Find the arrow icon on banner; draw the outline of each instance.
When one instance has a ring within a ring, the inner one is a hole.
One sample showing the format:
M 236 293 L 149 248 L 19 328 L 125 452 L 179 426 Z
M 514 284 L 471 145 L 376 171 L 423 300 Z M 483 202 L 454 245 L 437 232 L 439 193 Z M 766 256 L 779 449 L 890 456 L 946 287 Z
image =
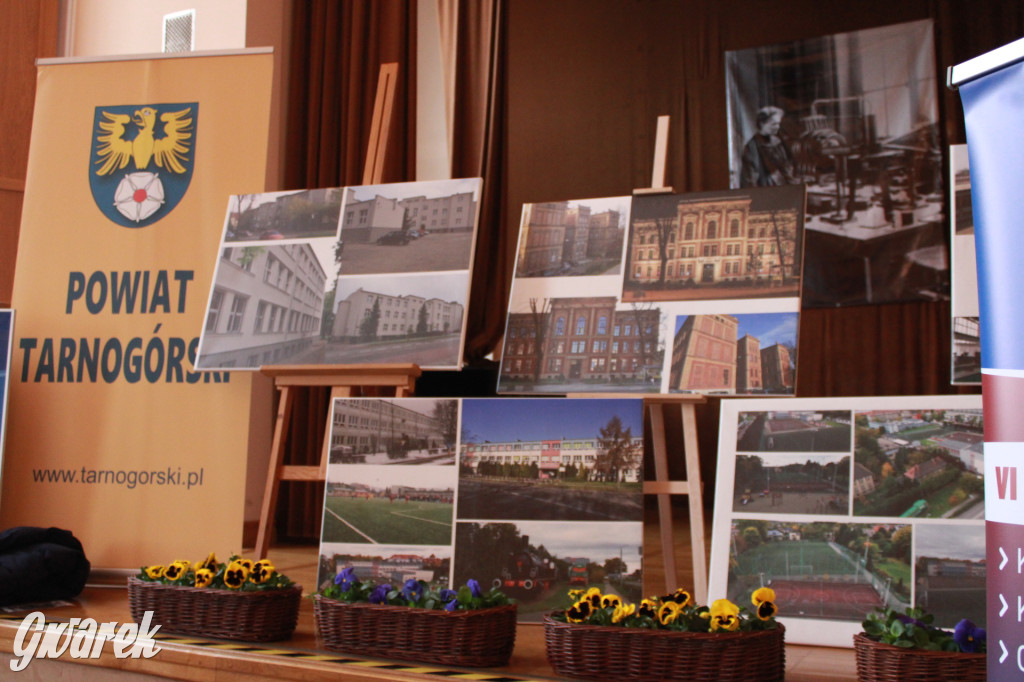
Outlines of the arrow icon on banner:
M 999 566 L 999 570 L 1003 569 L 1008 561 L 1008 557 L 1001 546 L 998 548 L 1000 554 L 1002 558 L 1001 562 Z
M 1002 640 L 999 640 L 999 644 L 1002 651 L 1001 655 L 998 662 L 1001 664 L 1005 661 L 1008 655 L 1008 652 Z
M 1002 607 L 999 613 L 999 617 L 1002 617 L 1008 609 L 1008 604 L 1001 593 L 998 595 L 1001 603 Z

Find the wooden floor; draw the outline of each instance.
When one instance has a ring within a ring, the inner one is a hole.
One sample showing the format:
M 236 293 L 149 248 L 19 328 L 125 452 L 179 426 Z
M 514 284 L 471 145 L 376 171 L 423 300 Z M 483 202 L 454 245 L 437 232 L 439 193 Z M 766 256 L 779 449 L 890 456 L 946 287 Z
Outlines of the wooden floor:
M 151 659 L 116 659 L 109 645 L 97 660 L 73 661 L 69 655 L 57 660 L 35 660 L 19 674 L 18 680 L 72 680 L 77 681 L 112 680 L 182 679 L 215 682 L 262 679 L 293 680 L 425 680 L 446 678 L 484 680 L 546 680 L 559 679 L 546 660 L 542 625 L 524 624 L 518 627 L 514 653 L 507 668 L 460 671 L 402 663 L 362 660 L 356 656 L 329 653 L 320 648 L 314 630 L 312 601 L 304 598 L 295 636 L 288 641 L 259 646 L 175 637 L 164 639 L 159 635 L 161 651 Z M 789 644 L 786 650 L 787 680 L 798 682 L 856 680 L 853 650 Z M 125 587 L 89 585 L 73 604 L 44 610 L 48 620 L 62 622 L 75 617 L 92 618 L 99 622 L 131 622 Z M 309 590 L 315 583 L 318 555 L 316 546 L 272 546 L 269 557 L 278 569 Z M 656 519 L 649 509 L 645 526 L 645 593 L 661 593 L 665 583 Z M 676 555 L 680 584 L 687 586 L 692 565 L 686 511 L 680 511 L 675 525 Z M 15 648 L 17 628 L 25 614 L 12 613 L 0 622 L 0 678 L 6 678 Z

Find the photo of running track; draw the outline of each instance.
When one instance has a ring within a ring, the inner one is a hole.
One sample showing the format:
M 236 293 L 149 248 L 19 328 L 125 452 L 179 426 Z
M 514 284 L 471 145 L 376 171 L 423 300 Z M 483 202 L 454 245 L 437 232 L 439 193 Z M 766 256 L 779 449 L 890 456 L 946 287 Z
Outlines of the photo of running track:
M 852 452 L 852 414 L 848 411 L 801 411 L 795 412 L 769 411 L 740 413 L 737 431 L 737 452 Z
M 328 468 L 321 542 L 326 543 L 350 543 L 424 545 L 449 545 L 452 541 L 456 471 L 452 466 L 435 466 L 401 467 L 369 465 L 350 466 L 336 465 Z
M 858 621 L 875 608 L 886 605 L 901 609 L 909 605 L 912 576 L 910 559 L 912 526 L 830 523 L 779 523 L 748 519 L 735 519 L 731 531 L 731 556 L 735 561 L 729 577 L 728 596 L 735 603 L 749 603 L 750 594 L 760 586 L 771 586 L 775 591 L 781 617 Z

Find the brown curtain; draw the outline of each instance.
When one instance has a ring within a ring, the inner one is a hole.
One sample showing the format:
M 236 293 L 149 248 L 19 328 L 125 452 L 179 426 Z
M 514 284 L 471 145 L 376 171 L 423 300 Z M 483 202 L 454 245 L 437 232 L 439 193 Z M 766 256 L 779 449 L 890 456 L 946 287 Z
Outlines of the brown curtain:
M 456 17 L 453 108 L 452 177 L 484 177 L 474 265 L 467 315 L 466 361 L 470 364 L 480 363 L 485 355 L 494 350 L 503 334 L 512 275 L 510 254 L 515 252 L 518 231 L 508 229 L 505 219 L 507 211 L 504 177 L 505 161 L 504 154 L 506 98 L 505 39 L 505 3 L 501 0 L 438 0 L 441 17 Z
M 290 64 L 287 78 L 286 147 L 284 153 L 284 190 L 361 185 L 381 64 L 394 62 L 399 65 L 393 116 L 381 182 L 399 182 L 413 180 L 415 137 L 415 0 L 315 0 L 295 2 L 293 7 Z M 289 464 L 318 464 L 330 402 L 328 389 L 308 389 L 297 393 L 290 432 L 284 455 Z M 274 525 L 279 537 L 318 542 L 322 516 L 323 484 L 283 482 Z

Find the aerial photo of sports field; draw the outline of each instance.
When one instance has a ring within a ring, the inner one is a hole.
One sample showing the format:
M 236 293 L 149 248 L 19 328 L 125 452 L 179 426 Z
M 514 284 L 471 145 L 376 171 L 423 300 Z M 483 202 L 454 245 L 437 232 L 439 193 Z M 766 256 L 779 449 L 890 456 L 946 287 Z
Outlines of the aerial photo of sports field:
M 731 531 L 731 557 L 736 564 L 729 577 L 728 596 L 735 603 L 749 603 L 750 594 L 760 586 L 771 586 L 775 591 L 781 617 L 853 621 L 860 622 L 867 613 L 885 604 L 901 609 L 908 607 L 912 580 L 910 557 L 912 526 L 898 526 L 834 523 L 771 522 L 747 519 L 735 519 Z
M 851 452 L 852 417 L 848 410 L 841 411 L 755 412 L 740 412 L 737 434 L 737 452 Z

